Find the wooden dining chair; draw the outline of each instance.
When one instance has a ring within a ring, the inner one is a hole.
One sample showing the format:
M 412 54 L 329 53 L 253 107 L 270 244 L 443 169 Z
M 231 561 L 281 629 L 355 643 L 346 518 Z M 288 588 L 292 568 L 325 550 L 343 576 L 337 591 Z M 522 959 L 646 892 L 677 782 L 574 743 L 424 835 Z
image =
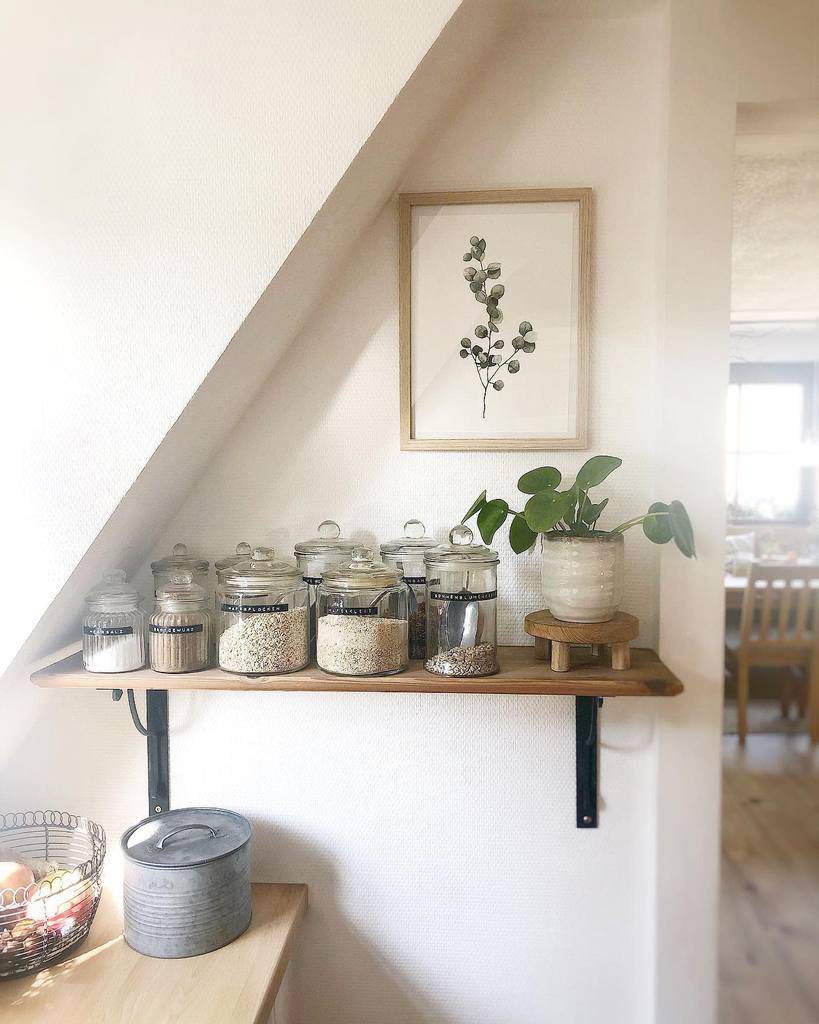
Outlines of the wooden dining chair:
M 819 742 L 819 566 L 759 564 L 753 565 L 744 591 L 738 639 L 726 643 L 726 664 L 736 678 L 739 740 L 744 745 L 747 733 L 747 718 L 750 668 L 758 666 L 790 668 L 804 672 L 807 682 L 807 708 L 808 728 L 812 744 Z

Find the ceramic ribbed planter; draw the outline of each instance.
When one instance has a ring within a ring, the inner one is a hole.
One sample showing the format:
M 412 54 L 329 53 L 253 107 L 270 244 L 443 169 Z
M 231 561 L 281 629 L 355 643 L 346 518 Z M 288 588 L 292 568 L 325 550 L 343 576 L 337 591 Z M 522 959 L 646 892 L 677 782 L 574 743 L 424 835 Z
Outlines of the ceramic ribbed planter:
M 602 622 L 611 619 L 618 609 L 622 597 L 624 560 L 624 539 L 622 533 L 583 537 L 547 534 L 542 537 L 542 585 L 545 604 L 554 617 L 571 622 Z

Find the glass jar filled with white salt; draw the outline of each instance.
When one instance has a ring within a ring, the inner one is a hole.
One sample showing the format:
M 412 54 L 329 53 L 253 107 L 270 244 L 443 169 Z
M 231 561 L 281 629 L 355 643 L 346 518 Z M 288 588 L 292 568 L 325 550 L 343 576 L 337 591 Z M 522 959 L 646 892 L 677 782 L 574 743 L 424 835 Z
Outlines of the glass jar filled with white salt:
M 405 523 L 403 536 L 381 545 L 381 555 L 385 564 L 398 571 L 409 588 L 409 611 L 408 626 L 410 659 L 423 659 L 426 655 L 426 567 L 424 559 L 425 552 L 436 546 L 437 542 L 426 534 L 425 526 L 420 520 L 412 519 Z
M 145 665 L 146 658 L 145 639 L 145 616 L 140 607 L 140 596 L 137 590 L 128 583 L 125 569 L 104 573 L 103 581 L 85 597 L 88 609 L 83 621 L 82 649 L 84 666 L 90 672 L 114 673 L 132 671 Z
M 252 676 L 293 672 L 306 666 L 309 661 L 309 626 L 308 587 L 297 564 L 275 560 L 273 549 L 268 548 L 253 549 L 251 558 L 239 561 L 232 567 L 221 572 L 217 593 L 219 623 L 218 660 L 220 668 L 226 671 Z
M 408 666 L 408 588 L 398 571 L 373 560 L 372 550 L 356 547 L 349 564 L 325 571 L 317 592 L 317 662 L 319 667 L 330 674 L 352 676 L 387 675 L 400 672 Z
M 178 673 L 197 671 L 208 667 L 210 660 L 210 637 L 212 625 L 212 614 L 209 594 L 204 588 L 193 581 L 191 571 L 184 570 L 173 574 L 168 582 L 159 589 L 156 599 L 156 607 L 148 622 L 150 667 L 157 672 Z
M 331 520 L 325 520 L 319 524 L 316 537 L 295 544 L 294 553 L 304 581 L 308 586 L 309 599 L 311 655 L 316 656 L 316 594 L 324 572 L 329 569 L 350 562 L 355 545 L 341 536 L 341 530 L 338 524 Z
M 473 677 L 491 675 L 498 671 L 496 634 L 497 620 L 497 567 L 499 560 L 497 552 L 480 544 L 473 543 L 473 533 L 469 527 L 459 524 L 450 531 L 449 542 L 427 551 L 424 556 L 427 570 L 427 651 L 426 670 L 438 675 L 456 677 Z
M 206 589 L 208 585 L 209 561 L 189 554 L 187 546 L 183 543 L 176 543 L 173 548 L 171 554 L 151 563 L 151 567 L 154 579 L 154 595 L 158 596 L 160 589 L 170 582 L 173 575 L 182 572 L 190 573 L 192 581 Z

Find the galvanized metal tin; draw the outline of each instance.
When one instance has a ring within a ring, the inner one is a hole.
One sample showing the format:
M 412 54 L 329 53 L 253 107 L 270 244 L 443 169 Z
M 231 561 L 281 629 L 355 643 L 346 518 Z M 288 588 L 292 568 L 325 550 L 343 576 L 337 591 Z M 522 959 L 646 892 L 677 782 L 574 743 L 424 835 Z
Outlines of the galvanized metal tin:
M 124 936 L 129 946 L 146 955 L 162 958 L 177 958 L 199 955 L 228 944 L 249 927 L 251 912 L 250 864 L 251 825 L 242 815 L 218 808 L 185 808 L 172 810 L 144 820 L 128 830 L 120 840 L 124 856 Z

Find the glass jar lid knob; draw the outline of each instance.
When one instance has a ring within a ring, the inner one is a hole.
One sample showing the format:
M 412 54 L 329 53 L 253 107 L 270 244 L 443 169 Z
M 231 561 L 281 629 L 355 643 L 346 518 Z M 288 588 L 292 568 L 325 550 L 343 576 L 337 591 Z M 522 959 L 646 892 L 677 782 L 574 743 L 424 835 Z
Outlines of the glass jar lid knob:
M 340 537 L 341 533 L 340 527 L 334 520 L 324 520 L 319 525 L 317 529 L 317 534 L 320 539 L 334 540 Z
M 472 544 L 474 536 L 472 530 L 464 524 L 458 524 L 449 532 L 449 540 L 451 544 L 459 546 L 468 546 Z
M 237 556 L 246 557 L 250 556 L 253 550 L 250 545 L 246 542 L 241 542 L 236 545 L 235 552 Z
M 253 549 L 251 557 L 253 563 L 260 562 L 264 563 L 269 562 L 274 558 L 274 549 L 267 547 L 258 547 Z
M 371 564 L 373 560 L 373 550 L 364 546 L 360 546 L 353 549 L 351 557 L 351 565 L 359 566 L 365 564 Z
M 173 546 L 172 552 L 173 558 L 183 558 L 187 556 L 187 545 L 183 543 L 178 543 Z
M 424 537 L 426 530 L 425 526 L 419 519 L 410 519 L 404 525 L 404 534 L 407 539 L 419 539 Z

